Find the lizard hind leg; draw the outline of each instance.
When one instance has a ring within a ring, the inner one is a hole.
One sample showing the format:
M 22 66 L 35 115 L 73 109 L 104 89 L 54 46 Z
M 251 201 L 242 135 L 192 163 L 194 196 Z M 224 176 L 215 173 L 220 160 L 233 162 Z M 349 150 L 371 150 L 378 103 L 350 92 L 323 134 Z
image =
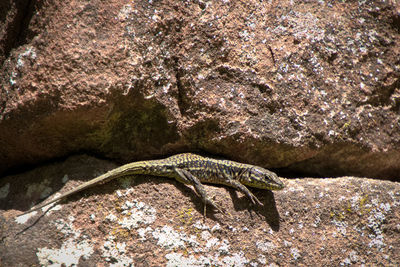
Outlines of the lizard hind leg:
M 180 177 L 175 179 L 181 183 L 193 185 L 197 193 L 199 194 L 203 201 L 204 205 L 204 216 L 206 216 L 206 205 L 209 205 L 213 207 L 223 214 L 225 213 L 220 206 L 215 203 L 212 199 L 210 199 L 204 187 L 201 183 L 198 178 L 193 175 L 188 171 L 183 169 L 178 168 L 174 168 L 175 171 L 179 176 Z

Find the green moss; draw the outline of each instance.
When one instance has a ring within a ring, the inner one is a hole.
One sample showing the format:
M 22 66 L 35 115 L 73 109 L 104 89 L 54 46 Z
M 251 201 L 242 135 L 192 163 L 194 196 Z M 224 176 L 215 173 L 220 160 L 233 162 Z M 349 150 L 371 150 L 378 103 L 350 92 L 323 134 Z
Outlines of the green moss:
M 114 157 L 133 157 L 140 154 L 158 151 L 166 144 L 175 142 L 179 137 L 175 124 L 168 123 L 167 112 L 165 108 L 158 103 L 151 100 L 138 99 L 134 100 L 130 103 L 128 97 L 120 102 L 108 115 L 103 126 L 94 132 L 88 135 L 88 141 L 92 143 L 97 144 L 95 148 L 99 152 Z
M 112 130 L 115 124 L 117 124 L 121 117 L 122 117 L 122 113 L 120 112 L 112 112 L 108 117 L 105 122 L 103 126 L 96 131 L 91 133 L 87 136 L 89 141 L 90 142 L 98 145 L 98 149 L 101 150 L 106 150 L 107 144 L 111 143 L 112 142 L 113 132 Z

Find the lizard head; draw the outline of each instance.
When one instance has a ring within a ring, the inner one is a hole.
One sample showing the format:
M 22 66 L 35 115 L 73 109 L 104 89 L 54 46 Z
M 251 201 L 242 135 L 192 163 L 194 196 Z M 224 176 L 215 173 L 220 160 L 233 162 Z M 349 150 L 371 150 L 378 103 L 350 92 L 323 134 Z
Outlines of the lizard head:
M 256 166 L 254 166 L 248 170 L 244 176 L 242 181 L 245 185 L 261 189 L 276 190 L 280 190 L 284 188 L 284 184 L 283 183 L 275 173 L 260 167 Z

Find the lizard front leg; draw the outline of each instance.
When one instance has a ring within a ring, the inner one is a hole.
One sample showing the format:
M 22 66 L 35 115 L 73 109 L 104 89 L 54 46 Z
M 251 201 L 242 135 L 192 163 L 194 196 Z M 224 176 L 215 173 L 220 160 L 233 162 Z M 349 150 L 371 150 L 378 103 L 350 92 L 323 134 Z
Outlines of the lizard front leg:
M 222 213 L 224 213 L 224 212 L 214 201 L 209 198 L 206 191 L 204 187 L 201 183 L 198 178 L 193 175 L 188 171 L 183 169 L 178 168 L 174 168 L 174 170 L 178 175 L 179 176 L 175 179 L 178 181 L 185 184 L 189 184 L 193 185 L 196 191 L 201 197 L 203 201 L 204 205 L 204 216 L 206 216 L 206 204 L 210 205 Z
M 246 195 L 252 202 L 253 204 L 257 204 L 256 203 L 261 206 L 263 206 L 263 205 L 253 193 L 245 186 L 238 181 L 224 175 L 226 184 L 240 191 Z

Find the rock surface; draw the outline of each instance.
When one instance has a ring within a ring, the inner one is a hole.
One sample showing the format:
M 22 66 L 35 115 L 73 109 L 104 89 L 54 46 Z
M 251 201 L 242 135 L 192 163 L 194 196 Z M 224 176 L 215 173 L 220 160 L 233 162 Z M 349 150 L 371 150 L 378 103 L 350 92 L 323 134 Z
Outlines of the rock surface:
M 272 168 L 279 168 L 296 174 L 324 176 L 354 175 L 399 180 L 400 164 L 400 55 L 399 50 L 400 8 L 396 1 L 185 1 L 94 1 L 33 1 L 26 7 L 19 1 L 3 4 L 0 37 L 2 66 L 0 80 L 0 173 L 11 172 L 23 166 L 31 165 L 83 151 L 87 151 L 125 162 L 187 151 L 202 151 Z
M 207 218 L 203 219 L 203 207 L 193 188 L 165 178 L 146 176 L 137 176 L 112 181 L 77 194 L 54 208 L 37 221 L 41 212 L 14 218 L 18 214 L 56 192 L 62 192 L 115 167 L 113 163 L 82 155 L 69 158 L 64 161 L 41 167 L 23 174 L 5 177 L 0 184 L 0 261 L 3 266 L 45 266 L 51 264 L 69 266 L 76 264 L 80 266 L 128 266 L 131 262 L 138 266 L 299 266 L 330 266 L 367 265 L 398 266 L 400 262 L 400 183 L 351 177 L 332 179 L 285 179 L 286 189 L 276 192 L 252 190 L 265 206 L 253 206 L 244 195 L 226 187 L 207 186 L 207 190 L 226 211 L 227 215 L 215 213 L 208 209 Z M 30 225 L 23 233 L 16 234 Z
M 178 1 L 172 0 L 150 1 L 22 1 L 0 2 L 0 237 L 0 265 L 111 265 L 187 265 L 196 266 L 259 265 L 399 265 L 400 127 L 400 8 L 398 1 Z M 62 192 L 121 163 L 160 157 L 181 152 L 199 152 L 271 168 L 282 176 L 344 177 L 333 179 L 285 179 L 286 189 L 279 192 L 253 190 L 265 207 L 253 207 L 242 195 L 224 187 L 206 187 L 230 215 L 209 212 L 203 222 L 203 205 L 191 188 L 163 178 L 140 176 L 130 180 L 114 181 L 78 194 L 36 221 L 37 216 L 15 219 L 16 215 L 55 192 Z M 82 155 L 82 153 L 112 159 L 114 163 Z

